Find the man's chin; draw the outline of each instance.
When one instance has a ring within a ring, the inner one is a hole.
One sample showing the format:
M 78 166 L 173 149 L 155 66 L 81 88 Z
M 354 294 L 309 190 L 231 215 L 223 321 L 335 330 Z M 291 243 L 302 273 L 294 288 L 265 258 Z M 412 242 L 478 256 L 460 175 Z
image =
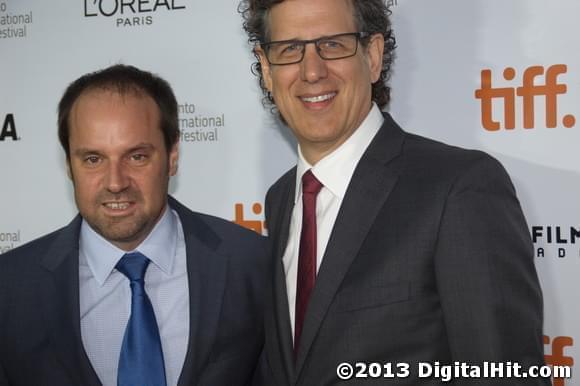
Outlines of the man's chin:
M 108 221 L 98 224 L 91 224 L 89 223 L 94 230 L 105 239 L 111 243 L 116 245 L 123 244 L 132 244 L 140 239 L 146 224 L 141 224 L 133 222 L 128 224 L 126 218 L 124 222 L 120 219 L 116 219 L 112 221 L 109 219 Z

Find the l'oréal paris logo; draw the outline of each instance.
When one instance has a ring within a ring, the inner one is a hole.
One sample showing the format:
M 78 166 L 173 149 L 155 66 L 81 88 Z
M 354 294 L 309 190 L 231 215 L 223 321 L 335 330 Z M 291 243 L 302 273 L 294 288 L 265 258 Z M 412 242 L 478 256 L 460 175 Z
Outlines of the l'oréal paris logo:
M 187 9 L 183 2 L 186 0 L 84 0 L 84 17 L 97 17 L 114 18 L 117 27 L 123 27 L 147 25 L 153 24 L 153 14 L 157 12 L 176 11 Z

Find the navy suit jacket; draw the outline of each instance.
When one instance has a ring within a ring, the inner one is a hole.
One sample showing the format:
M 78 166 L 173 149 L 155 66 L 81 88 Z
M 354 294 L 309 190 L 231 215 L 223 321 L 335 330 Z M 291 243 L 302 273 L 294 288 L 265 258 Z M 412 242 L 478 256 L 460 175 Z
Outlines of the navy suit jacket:
M 179 215 L 185 237 L 189 283 L 190 321 L 188 349 L 178 385 L 196 385 L 219 386 L 246 385 L 250 383 L 263 345 L 263 295 L 267 266 L 265 239 L 255 233 L 224 220 L 191 211 L 170 197 L 169 204 Z M 0 386 L 97 386 L 101 384 L 84 350 L 81 339 L 79 301 L 78 244 L 81 219 L 78 215 L 68 226 L 0 256 Z
M 291 169 L 270 188 L 266 200 L 266 218 L 273 249 L 274 271 L 266 312 L 265 376 L 269 385 L 284 386 L 369 385 L 441 385 L 442 381 L 434 377 L 418 378 L 418 362 L 428 362 L 481 364 L 485 361 L 513 361 L 525 365 L 543 365 L 542 322 L 542 296 L 535 268 L 529 231 L 510 179 L 501 165 L 485 153 L 457 148 L 405 132 L 386 114 L 384 123 L 357 165 L 335 222 L 306 312 L 298 353 L 294 359 L 284 268 L 282 258 L 287 242 L 295 189 L 296 169 Z M 340 382 L 336 374 L 340 362 L 379 363 L 381 372 L 391 363 L 393 373 L 397 373 L 397 363 L 409 364 L 409 377 L 370 378 L 368 369 L 361 373 L 369 377 Z M 453 385 L 549 385 L 548 379 L 456 379 Z

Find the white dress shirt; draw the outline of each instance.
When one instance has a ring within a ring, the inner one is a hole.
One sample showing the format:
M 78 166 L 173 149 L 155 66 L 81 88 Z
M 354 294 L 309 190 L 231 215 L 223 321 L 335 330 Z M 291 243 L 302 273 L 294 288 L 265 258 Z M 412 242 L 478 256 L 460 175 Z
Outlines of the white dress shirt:
M 116 386 L 119 357 L 125 330 L 130 315 L 131 303 L 131 292 L 129 279 L 114 268 L 125 252 L 98 235 L 83 219 L 79 243 L 79 269 L 81 334 L 84 347 L 93 367 L 104 386 Z M 151 260 L 145 275 L 145 289 L 152 303 L 159 329 L 165 365 L 167 386 L 176 385 L 183 366 L 188 345 L 189 327 L 189 297 L 186 253 L 183 229 L 177 213 L 168 207 L 147 238 L 135 249 Z
M 344 143 L 313 166 L 304 159 L 300 147 L 298 147 L 298 156 L 294 205 L 292 212 L 288 241 L 283 258 L 292 331 L 294 337 L 296 290 L 299 246 L 302 223 L 302 191 L 301 180 L 304 173 L 310 169 L 323 186 L 317 197 L 316 205 L 317 237 L 317 272 L 320 267 L 328 241 L 345 194 L 355 169 L 364 152 L 382 125 L 384 119 L 377 105 L 373 103 L 372 107 L 364 121 Z

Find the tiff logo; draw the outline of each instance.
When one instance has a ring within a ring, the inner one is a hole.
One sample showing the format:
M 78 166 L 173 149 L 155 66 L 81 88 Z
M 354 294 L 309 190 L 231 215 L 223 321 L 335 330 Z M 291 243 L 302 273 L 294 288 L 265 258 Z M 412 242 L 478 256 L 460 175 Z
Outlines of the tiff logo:
M 573 346 L 573 338 L 564 336 L 553 337 L 551 344 L 551 354 L 545 354 L 545 361 L 547 365 L 554 366 L 567 366 L 572 367 L 574 364 L 574 360 L 572 357 L 564 355 L 564 348 Z M 565 386 L 565 378 L 553 378 L 553 386 Z M 544 345 L 550 345 L 550 337 L 543 335 L 543 341 Z
M 241 203 L 235 203 L 235 216 L 233 222 L 241 226 L 254 231 L 259 234 L 263 235 L 266 228 L 265 221 L 261 221 L 260 219 L 250 220 L 245 218 L 244 213 L 244 205 Z M 252 205 L 252 212 L 256 215 L 260 215 L 262 212 L 262 205 L 257 202 Z
M 567 84 L 559 83 L 558 76 L 567 72 L 567 66 L 563 64 L 555 64 L 546 69 L 542 66 L 531 66 L 524 70 L 522 80 L 522 85 L 518 87 L 492 87 L 492 71 L 488 69 L 481 70 L 481 87 L 475 91 L 475 98 L 481 100 L 481 106 L 482 126 L 489 131 L 499 131 L 502 127 L 500 121 L 494 119 L 494 100 L 503 102 L 503 127 L 508 130 L 516 129 L 516 97 L 520 97 L 523 119 L 523 128 L 528 129 L 534 128 L 535 122 L 536 97 L 542 97 L 544 101 L 545 124 L 547 128 L 555 128 L 558 124 L 558 95 L 567 93 Z M 503 78 L 508 81 L 514 80 L 516 76 L 516 70 L 510 66 L 503 70 Z M 572 128 L 576 122 L 574 115 L 569 114 L 562 117 L 563 127 Z

